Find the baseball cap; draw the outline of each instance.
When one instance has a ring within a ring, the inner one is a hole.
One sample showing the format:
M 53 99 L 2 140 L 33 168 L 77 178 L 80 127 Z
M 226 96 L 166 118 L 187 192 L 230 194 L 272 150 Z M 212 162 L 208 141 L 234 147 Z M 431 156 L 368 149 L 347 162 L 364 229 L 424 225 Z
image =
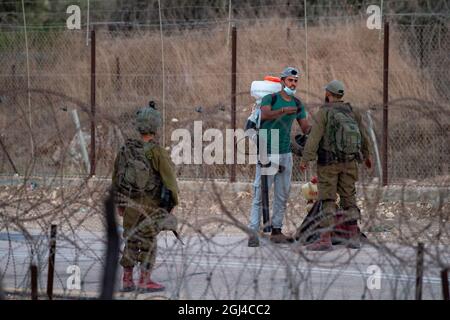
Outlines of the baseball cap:
M 338 80 L 334 80 L 330 82 L 323 88 L 326 90 L 334 94 L 339 95 L 344 95 L 344 86 L 342 82 Z
M 293 67 L 286 67 L 282 72 L 280 76 L 280 78 L 284 78 L 290 76 L 292 76 L 298 78 L 299 74 L 299 70 Z

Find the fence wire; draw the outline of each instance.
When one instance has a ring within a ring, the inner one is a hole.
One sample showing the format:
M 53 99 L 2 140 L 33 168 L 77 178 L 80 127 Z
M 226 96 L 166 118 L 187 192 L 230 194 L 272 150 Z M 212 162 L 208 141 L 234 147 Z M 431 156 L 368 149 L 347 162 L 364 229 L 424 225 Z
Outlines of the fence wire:
M 171 140 L 173 131 L 183 127 L 193 133 L 194 121 L 202 121 L 203 132 L 210 128 L 224 130 L 231 127 L 231 55 L 230 26 L 226 22 L 207 28 L 183 30 L 163 29 L 162 35 L 155 29 L 124 31 L 96 30 L 96 69 L 95 93 L 96 101 L 96 176 L 110 176 L 113 155 L 123 138 L 134 134 L 132 120 L 135 110 L 154 99 L 165 116 L 162 137 L 167 147 L 173 148 L 177 142 Z M 74 124 L 72 111 L 77 110 L 88 153 L 90 152 L 91 66 L 91 50 L 82 31 L 29 31 L 30 91 L 27 90 L 27 68 L 23 32 L 7 32 L 3 35 L 1 60 L 2 104 L 2 142 L 20 174 L 46 175 L 83 176 L 86 170 L 79 144 L 80 134 Z M 297 66 L 302 71 L 298 94 L 311 115 L 323 100 L 323 85 L 334 78 L 342 79 L 347 88 L 346 100 L 364 110 L 375 109 L 375 129 L 379 147 L 382 135 L 382 124 L 377 114 L 381 107 L 382 89 L 383 42 L 379 30 L 370 30 L 361 25 L 366 21 L 345 19 L 340 23 L 310 23 L 307 43 L 304 22 L 295 23 L 272 19 L 265 23 L 237 24 L 237 127 L 242 128 L 254 102 L 249 93 L 250 83 L 267 75 L 276 75 L 287 65 Z M 389 177 L 391 182 L 407 179 L 442 177 L 449 171 L 445 156 L 448 152 L 448 117 L 435 117 L 438 112 L 448 113 L 450 99 L 447 88 L 449 35 L 448 22 L 417 26 L 395 24 L 391 27 L 389 75 L 389 99 L 393 101 L 389 121 Z M 227 165 L 184 165 L 178 167 L 179 178 L 202 178 L 229 179 L 230 169 Z M 237 165 L 238 178 L 244 182 L 252 179 L 254 168 L 248 165 Z M 2 152 L 0 165 L 1 173 L 7 175 L 15 172 L 6 154 Z M 420 155 L 440 164 L 430 171 L 417 160 Z M 293 177 L 298 181 L 301 177 L 296 165 Z M 293 135 L 300 131 L 294 123 Z M 341 41 L 333 40 L 337 32 Z M 398 127 L 405 120 L 409 125 Z M 395 154 L 402 154 L 401 163 Z M 103 123 L 106 119 L 115 125 Z M 28 92 L 31 98 L 28 105 Z
M 0 134 L 2 151 L 0 157 L 0 295 L 10 299 L 29 298 L 31 263 L 38 267 L 40 298 L 45 298 L 50 226 L 58 225 L 55 270 L 55 298 L 95 298 L 102 290 L 102 276 L 106 261 L 107 229 L 104 201 L 109 189 L 113 158 L 125 138 L 136 135 L 133 125 L 133 113 L 153 99 L 164 114 L 164 126 L 159 138 L 171 152 L 176 144 L 171 138 L 176 128 L 194 133 L 194 121 L 202 121 L 203 130 L 231 128 L 231 56 L 230 25 L 224 22 L 186 29 L 164 28 L 162 35 L 154 28 L 123 31 L 96 28 L 96 117 L 91 118 L 91 46 L 86 44 L 86 33 L 74 31 L 29 31 L 29 89 L 28 84 L 23 32 L 3 32 L 0 44 Z M 350 250 L 341 246 L 328 253 L 308 253 L 300 244 L 278 245 L 271 243 L 267 235 L 261 235 L 261 248 L 247 248 L 248 223 L 253 187 L 247 183 L 229 184 L 230 165 L 181 164 L 177 166 L 181 201 L 175 212 L 179 220 L 184 247 L 169 232 L 158 236 L 158 253 L 154 279 L 166 285 L 166 291 L 157 294 L 121 293 L 119 278 L 108 292 L 114 289 L 114 297 L 124 299 L 409 299 L 415 298 L 418 242 L 426 244 L 422 293 L 425 299 L 442 299 L 440 271 L 450 266 L 449 239 L 449 136 L 450 109 L 448 57 L 450 47 L 449 22 L 423 26 L 404 26 L 393 21 L 391 25 L 389 88 L 389 189 L 378 188 L 373 176 L 362 170 L 357 202 L 362 214 L 361 228 L 368 238 L 361 250 Z M 336 19 L 332 22 L 308 23 L 308 43 L 304 22 L 291 20 L 243 21 L 237 23 L 237 125 L 242 128 L 254 102 L 249 93 L 251 82 L 267 75 L 277 75 L 287 65 L 297 66 L 301 71 L 298 94 L 312 116 L 323 101 L 323 86 L 332 79 L 341 79 L 347 87 L 346 100 L 365 111 L 371 110 L 378 147 L 382 140 L 382 121 L 383 33 L 378 30 L 368 30 L 362 19 Z M 306 201 L 301 198 L 301 185 L 293 183 L 283 232 L 293 235 L 306 215 Z M 96 129 L 96 176 L 88 179 L 92 120 Z M 254 175 L 254 165 L 237 165 L 237 182 L 250 182 Z M 294 158 L 293 182 L 305 181 L 298 168 L 299 158 Z M 294 124 L 293 136 L 301 130 Z M 192 142 L 202 137 L 191 134 Z

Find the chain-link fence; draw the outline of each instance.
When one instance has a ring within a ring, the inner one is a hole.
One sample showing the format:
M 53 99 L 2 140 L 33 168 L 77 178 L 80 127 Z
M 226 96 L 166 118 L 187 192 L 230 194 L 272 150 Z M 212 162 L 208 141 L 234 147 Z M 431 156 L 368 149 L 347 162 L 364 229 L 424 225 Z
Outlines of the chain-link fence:
M 158 252 L 152 279 L 165 285 L 167 290 L 160 293 L 118 292 L 120 281 L 113 281 L 117 260 L 105 258 L 104 248 L 120 253 L 105 232 L 122 234 L 122 225 L 115 226 L 110 202 L 106 222 L 104 203 L 110 184 L 108 179 L 86 179 L 94 164 L 97 177 L 109 177 L 115 152 L 127 137 L 137 134 L 133 126 L 134 111 L 154 99 L 164 116 L 164 125 L 159 140 L 172 151 L 177 144 L 171 137 L 177 128 L 189 133 L 190 152 L 199 140 L 204 148 L 212 142 L 203 137 L 207 129 L 218 129 L 226 143 L 224 130 L 231 128 L 231 76 L 232 56 L 231 25 L 227 23 L 207 23 L 200 26 L 151 28 L 128 31 L 95 28 L 95 74 L 91 75 L 93 39 L 84 32 L 70 31 L 28 32 L 27 51 L 23 31 L 1 34 L 0 109 L 1 132 L 0 174 L 9 176 L 17 171 L 21 177 L 1 177 L 0 187 L 0 293 L 11 299 L 28 298 L 30 289 L 45 299 L 44 288 L 55 287 L 53 298 L 95 298 L 104 284 L 99 280 L 103 274 L 118 299 L 410 299 L 415 298 L 441 299 L 445 288 L 440 272 L 449 266 L 449 214 L 448 189 L 449 138 L 448 51 L 450 43 L 447 25 L 423 27 L 422 32 L 391 21 L 389 85 L 389 183 L 403 183 L 401 188 L 377 188 L 373 186 L 358 186 L 357 204 L 361 211 L 360 229 L 365 235 L 361 250 L 351 250 L 339 244 L 325 254 L 308 252 L 299 241 L 290 245 L 272 243 L 267 235 L 260 234 L 261 248 L 248 248 L 248 224 L 253 189 L 250 184 L 229 183 L 231 164 L 183 164 L 177 166 L 180 190 L 180 203 L 175 209 L 184 246 L 168 231 L 158 235 Z M 375 136 L 380 148 L 383 134 L 383 30 L 367 30 L 365 20 L 345 18 L 330 21 L 278 20 L 241 20 L 237 22 L 237 127 L 242 128 L 254 102 L 249 92 L 251 82 L 267 75 L 277 75 L 287 65 L 297 66 L 302 72 L 297 92 L 311 116 L 323 102 L 323 85 L 335 78 L 342 80 L 347 87 L 346 100 L 365 111 L 371 111 Z M 293 184 L 284 219 L 283 232 L 288 235 L 295 234 L 307 215 L 308 204 L 301 196 L 301 186 Z M 237 165 L 236 181 L 252 181 L 254 165 Z M 56 255 L 52 274 L 49 248 L 56 240 Z M 91 158 L 91 128 L 95 128 L 95 162 Z M 293 180 L 306 178 L 298 171 L 299 159 L 295 158 Z M 416 189 L 419 184 L 442 185 L 447 187 Z M 37 279 L 31 279 L 30 264 L 37 266 Z M 51 225 L 57 225 L 57 237 L 49 238 Z M 46 287 L 47 276 L 53 274 L 54 284 Z M 195 123 L 201 122 L 202 129 L 197 134 Z M 300 130 L 294 122 L 292 137 Z
M 203 147 L 209 144 L 200 136 L 194 136 L 194 121 L 202 121 L 202 133 L 213 127 L 223 133 L 223 145 L 227 143 L 224 129 L 231 128 L 231 26 L 228 22 L 185 28 L 166 27 L 161 30 L 152 28 L 129 31 L 112 31 L 96 28 L 95 85 L 91 86 L 91 42 L 83 31 L 49 31 L 29 32 L 26 51 L 24 32 L 5 32 L 1 46 L 2 118 L 2 149 L 0 168 L 2 174 L 12 174 L 15 167 L 20 174 L 80 176 L 88 173 L 90 168 L 92 119 L 96 122 L 95 171 L 97 176 L 109 176 L 114 155 L 124 138 L 134 134 L 132 119 L 136 109 L 147 104 L 149 100 L 155 100 L 164 117 L 164 129 L 160 134 L 161 141 L 171 150 L 179 141 L 171 141 L 174 129 L 186 129 L 192 134 L 191 150 L 199 138 Z M 365 110 L 373 108 L 376 138 L 380 147 L 382 139 L 383 30 L 368 30 L 365 20 L 344 17 L 330 21 L 310 21 L 306 27 L 304 20 L 238 21 L 237 26 L 237 127 L 242 128 L 254 102 L 249 93 L 250 83 L 267 75 L 277 75 L 287 65 L 297 66 L 302 72 L 298 93 L 311 116 L 323 100 L 323 85 L 335 77 L 346 84 L 346 100 Z M 447 21 L 424 26 L 391 25 L 389 76 L 389 96 L 391 101 L 389 123 L 389 148 L 388 165 L 390 182 L 400 182 L 404 179 L 444 180 L 448 169 L 448 114 L 449 110 L 448 79 L 448 50 L 450 43 Z M 230 179 L 231 165 L 182 164 L 177 167 L 179 178 L 203 178 Z M 253 179 L 254 165 L 236 165 L 238 180 L 247 181 Z M 295 159 L 294 180 L 302 179 L 298 166 L 299 159 Z M 95 119 L 91 117 L 91 95 L 95 96 Z M 77 110 L 81 128 L 77 129 L 73 110 Z M 294 122 L 292 135 L 300 131 Z

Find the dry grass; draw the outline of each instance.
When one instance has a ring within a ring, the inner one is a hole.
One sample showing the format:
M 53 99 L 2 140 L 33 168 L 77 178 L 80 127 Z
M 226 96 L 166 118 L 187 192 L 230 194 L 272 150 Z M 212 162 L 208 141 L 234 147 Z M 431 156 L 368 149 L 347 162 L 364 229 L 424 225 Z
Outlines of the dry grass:
M 168 31 L 164 34 L 164 65 L 161 38 L 158 31 L 142 31 L 129 33 L 97 31 L 97 84 L 96 89 L 97 119 L 109 127 L 113 121 L 127 136 L 133 132 L 131 122 L 132 112 L 152 99 L 162 104 L 164 86 L 165 123 L 166 141 L 170 140 L 171 132 L 178 127 L 191 129 L 195 120 L 202 120 L 204 129 L 211 127 L 222 129 L 230 125 L 230 93 L 231 49 L 227 43 L 228 25 L 222 24 L 208 29 Z M 382 42 L 378 31 L 366 29 L 365 21 L 308 27 L 308 74 L 306 74 L 306 53 L 305 30 L 302 26 L 278 18 L 239 26 L 237 47 L 238 95 L 237 125 L 242 127 L 249 112 L 249 106 L 254 102 L 249 94 L 250 83 L 267 75 L 276 75 L 287 65 L 298 66 L 303 73 L 299 86 L 299 97 L 306 102 L 311 113 L 322 100 L 323 85 L 334 78 L 342 80 L 347 88 L 346 99 L 361 107 L 380 106 L 382 101 Z M 31 133 L 35 137 L 37 164 L 45 171 L 53 172 L 51 157 L 55 154 L 57 148 L 66 149 L 75 132 L 69 113 L 61 112 L 61 107 L 80 108 L 63 96 L 76 98 L 85 106 L 89 105 L 90 89 L 89 74 L 90 48 L 86 46 L 85 33 L 68 31 L 59 33 L 31 33 L 30 63 L 32 87 L 48 89 L 63 94 L 62 98 L 44 94 L 32 94 L 31 107 L 32 128 L 28 127 L 28 100 L 24 90 L 17 97 L 10 93 L 12 103 L 1 109 L 8 146 L 15 159 L 26 159 L 30 148 L 23 136 Z M 436 103 L 442 102 L 433 82 L 419 69 L 416 62 L 404 48 L 404 34 L 397 32 L 394 26 L 391 31 L 390 63 L 391 67 L 389 94 L 391 99 L 412 97 Z M 17 77 L 4 76 L 0 80 L 4 89 L 26 88 L 26 77 L 17 74 L 25 74 L 23 55 L 9 56 L 3 53 L 3 73 L 10 75 L 14 63 Z M 18 37 L 9 52 L 23 52 L 22 37 Z M 109 157 L 99 166 L 101 175 L 109 174 Z M 405 119 L 397 112 L 389 119 L 394 127 Z M 83 125 L 88 128 L 88 115 L 81 111 L 80 116 Z M 200 105 L 203 109 L 202 114 L 195 111 Z M 403 132 L 406 139 L 412 132 Z M 220 174 L 227 171 L 218 167 Z M 172 117 L 178 119 L 176 123 L 171 122 Z M 106 150 L 115 146 L 103 146 Z M 18 147 L 17 141 L 24 141 Z M 98 141 L 106 141 L 105 136 Z

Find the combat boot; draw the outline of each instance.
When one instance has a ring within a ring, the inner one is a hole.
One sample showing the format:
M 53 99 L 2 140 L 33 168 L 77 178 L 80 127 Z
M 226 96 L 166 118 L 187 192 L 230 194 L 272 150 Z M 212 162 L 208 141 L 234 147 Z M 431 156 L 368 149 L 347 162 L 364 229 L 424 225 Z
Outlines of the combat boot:
M 332 243 L 331 240 L 331 232 L 327 231 L 328 232 L 323 232 L 320 234 L 320 238 L 314 242 L 306 246 L 307 251 L 329 251 L 333 249 Z
M 135 286 L 133 279 L 133 267 L 125 267 L 123 272 L 122 287 L 122 291 L 125 292 L 129 292 L 134 291 L 136 287 Z
M 274 243 L 290 243 L 294 242 L 294 238 L 293 237 L 289 237 L 285 235 L 281 232 L 281 228 L 272 228 L 272 232 L 270 236 L 270 240 Z
M 139 291 L 144 293 L 155 292 L 164 291 L 165 287 L 162 285 L 155 282 L 151 280 L 151 271 L 141 270 L 140 278 L 139 280 L 138 287 Z
M 357 249 L 361 248 L 360 231 L 356 220 L 352 220 L 347 223 L 346 224 L 349 235 L 349 238 L 346 247 L 352 249 Z
M 348 243 L 348 240 L 350 236 L 350 234 L 347 223 L 344 221 L 344 217 L 342 213 L 341 212 L 337 212 L 334 218 L 334 229 L 331 236 L 332 238 L 332 244 L 335 245 L 344 244 Z

